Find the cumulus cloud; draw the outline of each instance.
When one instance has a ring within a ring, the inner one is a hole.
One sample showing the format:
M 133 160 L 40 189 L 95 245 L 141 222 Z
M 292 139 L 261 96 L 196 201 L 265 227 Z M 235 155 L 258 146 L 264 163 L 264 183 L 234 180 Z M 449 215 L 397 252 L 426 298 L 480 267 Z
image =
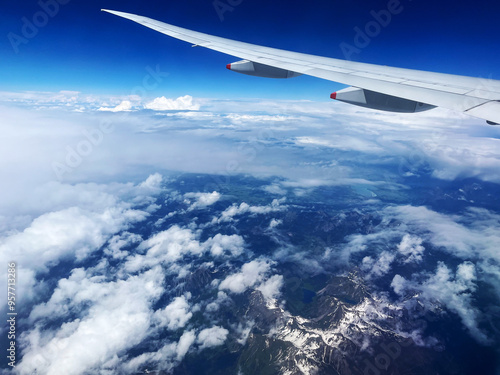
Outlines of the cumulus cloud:
M 391 287 L 404 301 L 408 299 L 421 301 L 430 311 L 437 306 L 442 305 L 449 311 L 458 315 L 469 332 L 478 341 L 485 344 L 490 342 L 480 327 L 482 316 L 478 306 L 474 304 L 478 281 L 485 282 L 492 286 L 500 296 L 500 273 L 497 266 L 500 259 L 497 245 L 500 241 L 500 215 L 483 208 L 467 208 L 460 215 L 439 213 L 427 207 L 405 205 L 399 206 L 393 205 L 380 210 L 383 221 L 370 234 L 358 234 L 348 237 L 348 242 L 342 250 L 340 258 L 345 260 L 368 251 L 379 251 L 376 255 L 371 254 L 362 258 L 361 269 L 367 272 L 368 278 L 388 274 L 393 264 L 398 261 L 400 267 L 409 264 L 422 264 L 422 271 L 410 276 L 399 274 L 393 277 Z M 433 274 L 424 269 L 429 266 L 423 262 L 425 251 L 424 242 L 432 247 L 433 255 L 444 260 L 450 259 L 463 260 L 454 273 L 451 266 L 441 261 Z M 406 308 L 413 309 L 412 304 L 405 304 Z M 387 250 L 387 243 L 395 248 Z
M 172 302 L 163 309 L 159 310 L 155 312 L 155 317 L 158 321 L 160 327 L 165 327 L 171 330 L 176 330 L 184 327 L 191 318 L 193 314 L 190 310 L 190 306 L 188 302 L 190 296 L 189 294 L 180 297 L 176 297 Z
M 399 232 L 393 230 L 390 228 L 385 230 L 381 230 L 378 232 L 366 234 L 358 234 L 350 235 L 346 237 L 347 242 L 343 248 L 341 249 L 340 254 L 336 254 L 337 261 L 348 263 L 352 255 L 366 251 L 369 247 L 369 245 L 379 245 L 382 241 L 385 242 L 390 238 L 399 235 Z M 367 258 L 366 262 L 371 262 L 374 260 L 370 260 Z
M 368 272 L 368 276 L 374 276 L 378 277 L 382 276 L 386 274 L 390 271 L 392 264 L 396 257 L 394 253 L 387 251 L 382 251 L 376 260 L 371 257 L 367 257 L 363 258 L 361 267 L 364 271 Z
M 142 269 L 151 267 L 156 264 L 161 263 L 168 263 L 180 260 L 183 256 L 188 254 L 199 255 L 203 252 L 203 248 L 198 240 L 198 234 L 189 229 L 175 225 L 165 230 L 160 232 L 151 237 L 140 244 L 139 249 L 148 251 L 145 255 L 139 254 L 134 255 L 128 258 L 125 267 L 128 271 L 133 272 L 138 271 Z
M 115 259 L 122 259 L 129 255 L 128 251 L 125 251 L 124 248 L 142 241 L 142 237 L 137 234 L 126 232 L 113 236 L 108 242 L 108 247 L 104 250 L 105 254 L 109 255 Z
M 235 216 L 242 215 L 246 213 L 255 214 L 263 214 L 285 210 L 286 206 L 281 205 L 286 199 L 285 197 L 280 199 L 274 199 L 270 205 L 264 206 L 252 206 L 244 202 L 240 203 L 240 205 L 234 204 L 224 210 L 220 216 L 217 220 L 219 222 L 223 222 L 232 221 Z
M 245 345 L 246 342 L 249 336 L 251 331 L 255 324 L 256 323 L 252 321 L 248 321 L 244 324 L 239 323 L 236 327 L 233 327 L 236 333 L 239 337 L 237 338 L 237 342 L 241 345 Z
M 132 104 L 130 101 L 126 100 L 125 100 L 123 101 L 115 107 L 101 107 L 97 110 L 99 111 L 116 112 L 126 112 L 131 110 L 132 108 Z
M 480 208 L 472 208 L 468 210 L 461 216 L 455 215 L 448 215 L 436 212 L 426 207 L 407 206 L 390 207 L 386 211 L 416 230 L 427 233 L 431 242 L 436 246 L 447 250 L 455 256 L 466 258 L 470 257 L 477 258 L 489 258 L 500 261 L 500 256 L 495 245 L 500 242 L 500 232 L 499 228 L 500 220 L 500 215 L 494 213 L 488 210 Z
M 124 280 L 107 282 L 98 277 L 93 278 L 82 269 L 74 270 L 70 278 L 61 280 L 49 301 L 34 308 L 29 318 L 35 327 L 23 333 L 20 340 L 24 355 L 17 368 L 19 372 L 29 374 L 37 372 L 49 374 L 63 373 L 68 374 L 80 374 L 101 366 L 110 361 L 119 353 L 138 344 L 147 336 L 150 325 L 150 305 L 159 298 L 164 290 L 162 285 L 164 274 L 159 266 L 138 276 L 132 276 Z M 44 329 L 44 320 L 55 321 L 59 317 L 67 321 L 55 329 Z M 79 318 L 67 320 L 74 312 L 78 312 Z M 84 306 L 90 306 L 85 311 Z
M 241 114 L 237 114 L 233 113 L 228 115 L 225 117 L 229 119 L 233 122 L 237 124 L 245 124 L 249 122 L 262 122 L 266 123 L 273 122 L 283 122 L 296 119 L 290 116 L 276 115 L 261 115 Z
M 193 103 L 193 97 L 188 95 L 174 99 L 169 99 L 163 96 L 159 97 L 148 103 L 144 105 L 144 108 L 158 111 L 177 110 L 199 110 L 200 106 L 201 105 Z
M 198 335 L 197 339 L 197 343 L 200 345 L 200 349 L 214 347 L 222 345 L 225 341 L 229 332 L 228 330 L 222 327 L 218 326 L 213 326 L 215 327 L 208 328 L 201 331 Z
M 269 301 L 275 300 L 279 298 L 281 294 L 280 290 L 283 285 L 283 276 L 279 275 L 273 275 L 267 280 L 259 285 L 256 289 L 260 291 L 263 295 L 266 300 Z
M 267 174 L 293 179 L 297 176 L 306 176 L 311 180 L 325 179 L 325 183 L 339 181 L 355 181 L 365 176 L 354 169 L 342 167 L 342 161 L 355 161 L 361 158 L 371 163 L 385 164 L 389 158 L 395 158 L 397 165 L 402 159 L 404 168 L 412 172 L 420 165 L 428 163 L 437 177 L 451 179 L 461 176 L 475 176 L 484 180 L 499 181 L 497 172 L 500 161 L 499 140 L 495 139 L 493 130 L 485 129 L 479 134 L 475 131 L 483 121 L 457 116 L 450 111 L 440 110 L 412 115 L 385 113 L 347 106 L 326 106 L 322 103 L 306 102 L 233 101 L 229 104 L 223 101 L 205 100 L 203 105 L 211 110 L 203 122 L 202 128 L 213 127 L 214 133 L 204 132 L 203 144 L 212 146 L 221 124 L 232 124 L 236 119 L 218 115 L 238 111 L 234 116 L 251 132 L 248 138 L 256 138 L 260 147 L 250 146 L 259 154 L 259 163 L 239 163 L 245 172 L 256 173 L 266 170 Z M 43 102 L 44 98 L 58 98 L 59 102 L 87 109 L 96 103 L 102 104 L 103 100 L 96 97 L 88 98 L 80 93 L 7 93 L 7 97 L 28 103 Z M 193 110 L 198 107 L 188 95 L 177 99 L 157 98 L 144 106 L 155 109 Z M 300 163 L 308 159 L 326 149 L 322 162 L 331 161 L 325 156 L 332 152 L 341 157 L 339 165 L 322 165 L 315 169 Z M 245 134 L 230 133 L 230 144 L 236 146 L 231 158 L 224 158 L 223 163 L 217 163 L 215 171 L 224 171 L 228 160 L 239 160 L 237 147 L 242 142 L 248 142 Z M 158 136 L 166 132 L 166 127 L 152 121 L 151 125 L 145 125 L 141 118 L 132 113 L 132 129 L 146 129 Z M 262 132 L 259 121 L 251 121 L 255 116 L 268 116 L 272 125 L 266 131 L 266 137 L 259 136 Z M 199 130 L 200 124 L 194 125 L 184 116 L 187 131 Z M 291 148 L 300 147 L 306 157 L 298 159 Z M 169 132 L 171 149 L 179 142 L 178 134 L 173 137 Z M 133 102 L 136 107 L 142 104 L 139 99 L 129 97 L 120 100 Z M 299 163 L 288 163 L 289 168 L 282 168 L 281 159 L 292 160 Z M 151 151 L 151 146 L 160 147 L 148 137 L 146 150 Z M 268 160 L 274 155 L 273 163 L 262 164 L 260 160 Z M 220 155 L 227 156 L 228 150 L 220 147 Z M 227 145 L 217 139 L 215 143 L 219 146 Z M 206 159 L 215 157 L 213 153 L 204 155 Z M 115 155 L 118 160 L 124 160 L 124 155 Z M 126 141 L 138 141 L 128 136 Z M 183 163 L 186 168 L 194 163 Z M 217 147 L 205 147 L 214 151 Z M 266 108 L 266 113 L 262 114 L 262 108 Z M 185 138 L 182 145 L 188 145 Z M 123 147 L 129 151 L 133 147 Z M 202 147 L 194 147 L 198 152 Z M 115 151 L 117 147 L 108 146 Z M 172 155 L 178 155 L 178 149 Z M 356 127 L 347 125 L 355 123 Z M 191 145 L 195 139 L 191 137 Z
M 145 181 L 140 184 L 139 187 L 149 191 L 152 192 L 157 192 L 161 189 L 161 185 L 163 181 L 163 178 L 161 174 L 157 173 L 156 173 L 149 176 L 148 177 Z
M 221 305 L 222 304 L 227 302 L 230 301 L 230 300 L 226 293 L 222 291 L 218 291 L 217 297 L 214 301 L 207 304 L 206 308 L 206 312 L 211 313 L 218 311 Z
M 401 242 L 398 246 L 398 251 L 406 257 L 403 263 L 421 262 L 425 249 L 422 245 L 423 240 L 421 238 L 407 234 L 405 234 L 401 241 Z
M 282 220 L 276 219 L 273 218 L 270 223 L 269 226 L 270 229 L 272 229 L 282 224 L 283 222 Z
M 213 256 L 222 256 L 228 254 L 234 256 L 240 255 L 244 248 L 244 241 L 242 237 L 238 235 L 223 235 L 219 233 L 203 242 L 200 241 L 201 231 L 197 229 L 183 228 L 177 225 L 174 225 L 169 228 L 154 235 L 140 244 L 139 249 L 146 252 L 146 254 L 136 254 L 128 257 L 125 265 L 125 269 L 130 272 L 136 272 L 153 266 L 158 263 L 165 264 L 173 263 L 182 259 L 186 256 L 195 256 L 199 257 L 209 250 Z
M 495 245 L 500 242 L 500 215 L 483 208 L 469 208 L 461 215 L 454 215 L 440 213 L 423 206 L 402 205 L 385 207 L 381 212 L 384 221 L 373 233 L 352 235 L 347 237 L 348 241 L 341 251 L 340 260 L 347 261 L 355 254 L 366 251 L 370 248 L 380 248 L 385 247 L 387 242 L 400 241 L 396 246 L 397 254 L 403 263 L 421 262 L 425 249 L 422 245 L 424 241 L 428 242 L 440 251 L 444 251 L 455 257 L 463 259 L 473 259 L 479 261 L 478 266 L 484 267 L 488 260 L 496 262 L 500 261 L 500 256 Z M 402 225 L 385 225 L 392 220 L 396 220 Z
M 265 186 L 263 189 L 265 191 L 271 194 L 282 195 L 284 195 L 288 192 L 282 188 L 278 183 L 273 183 L 273 184 Z
M 45 214 L 35 219 L 30 226 L 20 233 L 15 234 L 3 240 L 0 250 L 5 255 L 9 250 L 14 253 L 21 263 L 42 270 L 46 270 L 46 265 L 57 261 L 64 256 L 71 256 L 81 261 L 92 252 L 100 248 L 111 234 L 117 232 L 122 226 L 124 222 L 121 216 L 127 213 L 121 210 L 106 210 L 100 213 L 87 212 L 78 207 L 75 207 Z
M 500 296 L 500 273 L 497 266 L 500 261 L 500 253 L 497 245 L 500 241 L 500 215 L 482 208 L 470 208 L 464 211 L 462 215 L 448 215 L 436 212 L 426 207 L 402 206 L 396 206 L 385 209 L 387 215 L 402 222 L 408 228 L 432 245 L 441 252 L 446 252 L 452 257 L 475 262 L 476 266 L 480 271 L 481 279 L 489 283 Z M 417 245 L 417 252 L 420 251 Z
M 61 223 L 62 227 L 56 233 L 73 233 L 66 246 L 74 251 L 82 244 L 91 243 L 88 249 L 82 245 L 82 257 L 86 257 L 107 242 L 103 253 L 118 264 L 111 275 L 106 276 L 111 268 L 106 258 L 101 259 L 95 267 L 74 269 L 69 277 L 60 280 L 48 300 L 33 307 L 29 319 L 33 328 L 24 333 L 21 340 L 24 356 L 20 365 L 21 373 L 32 373 L 34 369 L 46 373 L 53 373 L 58 369 L 68 374 L 84 373 L 97 368 L 115 369 L 125 373 L 132 373 L 149 366 L 169 371 L 181 361 L 196 341 L 200 350 L 224 344 L 229 331 L 218 326 L 202 330 L 198 335 L 192 330 L 184 332 L 178 341 L 167 340 L 158 350 L 144 352 L 134 358 L 124 354 L 137 345 L 152 339 L 164 330 L 177 331 L 187 326 L 197 306 L 190 306 L 190 293 L 174 297 L 169 304 L 155 311 L 154 306 L 166 292 L 163 284 L 167 273 L 172 272 L 181 278 L 189 275 L 189 266 L 178 262 L 186 256 L 199 256 L 205 253 L 216 257 L 241 255 L 245 245 L 243 238 L 238 235 L 223 235 L 219 233 L 200 242 L 201 232 L 194 224 L 186 228 L 174 225 L 143 240 L 141 236 L 127 231 L 135 218 L 132 204 L 125 204 L 117 197 L 126 197 L 137 205 L 152 206 L 149 198 L 163 192 L 161 175 L 153 175 L 137 185 L 125 184 L 108 185 L 103 201 L 116 209 L 105 213 L 103 219 L 111 228 L 94 243 L 87 239 L 88 233 L 99 236 L 101 223 L 93 218 L 89 223 L 100 223 L 98 227 L 90 226 L 91 230 L 77 230 L 75 235 L 76 224 L 65 216 L 52 216 L 52 230 L 59 228 L 54 224 Z M 245 282 L 250 285 L 260 281 L 268 268 L 264 263 L 258 265 L 259 270 L 252 270 L 252 265 L 244 267 Z M 221 304 L 231 301 L 221 289 L 217 298 L 207 307 L 206 312 L 215 312 Z M 57 251 L 53 256 L 48 253 L 44 255 L 48 260 L 38 261 L 40 267 L 53 265 L 49 260 L 64 259 Z M 279 288 L 278 281 L 263 285 L 263 292 L 274 296 Z M 83 346 L 88 347 L 78 361 L 69 361 Z M 124 221 L 117 224 L 112 221 L 114 215 Z M 149 215 L 140 210 L 139 220 Z M 162 265 L 176 264 L 168 269 L 162 269 Z M 247 278 L 254 275 L 258 276 L 255 282 Z M 101 334 L 106 335 L 104 340 L 96 337 Z M 49 237 L 64 239 L 57 234 Z M 99 345 L 89 344 L 98 339 Z M 29 228 L 38 228 L 36 222 Z M 128 251 L 129 246 L 136 251 Z
M 462 263 L 457 267 L 457 271 L 453 274 L 451 269 L 443 263 L 440 262 L 435 273 L 429 276 L 427 279 L 420 283 L 414 280 L 408 280 L 400 275 L 396 275 L 391 284 L 394 292 L 402 297 L 409 293 L 418 293 L 416 298 L 425 303 L 427 308 L 432 310 L 436 303 L 443 305 L 450 311 L 458 315 L 473 337 L 483 344 L 487 344 L 489 341 L 487 337 L 479 328 L 479 321 L 480 313 L 473 305 L 472 293 L 477 290 L 477 285 L 476 270 L 474 264 L 467 262 Z
M 230 275 L 219 284 L 219 289 L 224 290 L 228 290 L 233 293 L 239 294 L 244 292 L 248 289 L 261 282 L 272 267 L 268 260 L 257 259 L 243 265 L 240 272 Z
M 190 330 L 183 333 L 178 342 L 169 342 L 165 344 L 157 351 L 143 353 L 136 357 L 135 357 L 121 365 L 117 366 L 122 369 L 126 373 L 135 373 L 142 367 L 149 364 L 155 367 L 154 368 L 159 370 L 170 371 L 175 367 L 177 363 L 181 361 L 195 342 L 196 338 L 195 330 Z
M 222 235 L 219 233 L 213 237 L 208 239 L 204 244 L 204 246 L 210 248 L 210 252 L 215 256 L 219 256 L 223 255 L 227 250 L 232 256 L 236 257 L 242 254 L 245 245 L 244 240 L 241 236 L 237 235 Z
M 155 201 L 157 192 L 145 191 L 137 185 L 129 184 L 117 184 L 113 186 L 107 186 L 92 184 L 84 184 L 72 186 L 56 183 L 42 187 L 41 191 L 35 191 L 34 195 L 45 199 L 36 204 L 42 209 L 52 207 L 54 211 L 45 213 L 33 219 L 25 229 L 12 232 L 0 239 L 0 261 L 9 262 L 13 253 L 26 275 L 21 278 L 20 285 L 22 298 L 31 299 L 37 275 L 45 273 L 63 260 L 81 262 L 100 249 L 119 232 L 128 228 L 135 223 L 145 220 L 150 214 L 142 210 L 134 209 L 134 205 L 124 200 L 135 199 L 140 203 Z M 119 254 L 115 244 L 111 243 L 110 251 Z M 128 240 L 137 240 L 137 236 Z
M 187 202 L 190 206 L 188 208 L 188 212 L 197 209 L 202 209 L 214 204 L 221 198 L 221 194 L 215 191 L 211 193 L 186 193 L 183 197 L 188 198 Z M 193 203 L 188 199 L 194 199 L 195 201 Z

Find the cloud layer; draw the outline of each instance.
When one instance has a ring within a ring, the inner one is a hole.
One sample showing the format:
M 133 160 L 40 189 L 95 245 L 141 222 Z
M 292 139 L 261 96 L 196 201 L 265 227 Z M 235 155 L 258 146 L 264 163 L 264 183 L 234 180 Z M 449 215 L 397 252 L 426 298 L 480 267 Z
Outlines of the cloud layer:
M 0 169 L 2 174 L 0 206 L 0 261 L 17 261 L 20 276 L 19 294 L 27 307 L 19 340 L 22 356 L 18 373 L 73 374 L 92 372 L 131 374 L 149 368 L 170 371 L 188 355 L 245 344 L 257 322 L 226 312 L 248 296 L 264 301 L 264 314 L 292 316 L 285 308 L 293 277 L 306 279 L 355 267 L 373 290 L 373 301 L 362 301 L 335 334 L 350 335 L 363 351 L 371 346 L 352 333 L 353 324 L 376 323 L 402 311 L 414 316 L 443 312 L 456 316 L 471 337 L 486 346 L 496 342 L 493 332 L 484 328 L 489 317 L 476 298 L 481 285 L 486 285 L 500 297 L 499 214 L 495 199 L 500 167 L 499 134 L 479 121 L 441 110 L 417 115 L 396 115 L 323 103 L 295 101 L 222 101 L 185 96 L 176 99 L 129 96 L 106 98 L 74 92 L 53 93 L 3 93 L 1 108 L 3 112 Z M 418 345 L 429 346 L 437 340 L 412 327 L 401 327 L 394 334 L 413 338 Z M 453 206 L 438 203 L 452 198 Z M 284 341 L 298 338 L 284 335 Z M 306 324 L 299 315 L 295 321 Z

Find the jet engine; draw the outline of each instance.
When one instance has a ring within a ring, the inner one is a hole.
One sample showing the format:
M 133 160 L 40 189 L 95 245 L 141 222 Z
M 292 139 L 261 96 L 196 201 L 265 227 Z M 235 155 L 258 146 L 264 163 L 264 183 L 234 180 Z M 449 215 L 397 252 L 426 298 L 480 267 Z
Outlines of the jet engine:
M 378 110 L 407 113 L 420 112 L 435 108 L 435 106 L 402 98 L 364 89 L 353 87 L 349 87 L 331 94 L 331 98 L 333 99 L 351 104 Z
M 229 70 L 240 73 L 248 75 L 269 78 L 279 78 L 279 79 L 296 77 L 302 75 L 302 74 L 287 70 L 270 66 L 263 64 L 254 62 L 247 60 L 243 60 L 233 63 L 229 64 L 226 66 Z

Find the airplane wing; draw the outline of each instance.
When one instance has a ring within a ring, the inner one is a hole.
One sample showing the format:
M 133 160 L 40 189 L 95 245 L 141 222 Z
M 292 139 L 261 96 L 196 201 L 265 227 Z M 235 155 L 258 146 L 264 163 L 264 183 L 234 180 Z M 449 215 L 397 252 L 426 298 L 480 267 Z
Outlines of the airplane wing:
M 133 21 L 164 34 L 190 43 L 194 45 L 210 49 L 243 59 L 226 67 L 231 70 L 250 75 L 275 78 L 289 78 L 304 74 L 352 86 L 332 94 L 330 98 L 374 109 L 402 112 L 417 112 L 439 106 L 468 114 L 486 120 L 490 124 L 500 124 L 500 81 L 495 80 L 469 77 L 376 65 L 317 56 L 256 45 L 210 35 L 182 28 L 141 16 L 122 12 L 103 9 L 105 11 Z

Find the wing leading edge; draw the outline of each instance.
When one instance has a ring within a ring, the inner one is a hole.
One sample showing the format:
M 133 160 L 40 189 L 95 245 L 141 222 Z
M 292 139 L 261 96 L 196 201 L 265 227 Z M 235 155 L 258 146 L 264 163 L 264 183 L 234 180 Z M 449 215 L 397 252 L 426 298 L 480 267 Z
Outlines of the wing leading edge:
M 138 15 L 103 9 L 103 11 L 128 19 L 154 30 L 183 41 L 243 59 L 246 61 L 235 63 L 248 69 L 248 63 L 265 70 L 266 74 L 277 73 L 273 68 L 286 72 L 284 78 L 304 74 L 349 85 L 366 92 L 365 98 L 373 97 L 375 92 L 376 102 L 389 102 L 399 98 L 408 102 L 415 103 L 415 112 L 424 102 L 428 107 L 437 106 L 465 113 L 486 120 L 491 124 L 500 124 L 500 81 L 495 80 L 469 77 L 376 65 L 323 57 L 245 43 L 198 32 L 175 26 Z M 378 108 L 366 103 L 350 103 L 372 108 Z M 333 94 L 331 98 L 342 96 Z M 387 107 L 378 109 L 392 110 Z M 246 72 L 245 74 L 258 75 Z M 232 64 L 227 64 L 230 69 Z

